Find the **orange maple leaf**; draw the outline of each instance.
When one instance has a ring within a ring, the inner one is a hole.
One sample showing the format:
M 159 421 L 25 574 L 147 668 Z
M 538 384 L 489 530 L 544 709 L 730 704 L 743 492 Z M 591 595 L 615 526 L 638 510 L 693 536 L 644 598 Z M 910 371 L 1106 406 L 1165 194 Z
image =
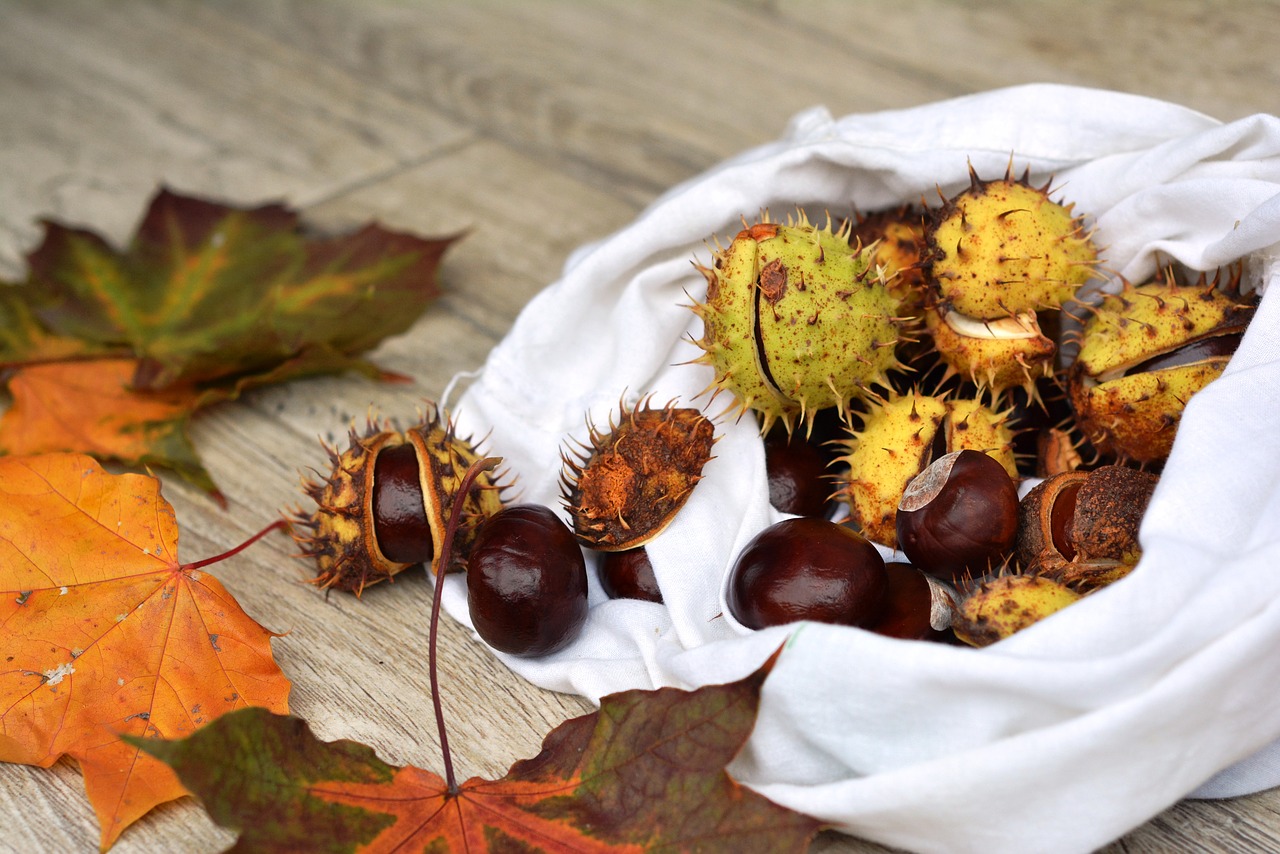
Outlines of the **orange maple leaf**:
M 178 563 L 176 520 L 155 479 L 144 475 L 111 475 L 87 455 L 51 454 L 41 456 L 0 458 L 0 708 L 0 760 L 48 767 L 65 754 L 80 763 L 87 793 L 100 821 L 102 848 L 109 847 L 124 828 L 157 805 L 188 793 L 170 769 L 118 736 L 182 737 L 225 712 L 253 705 L 284 713 L 291 684 L 271 658 L 270 639 L 276 635 L 253 621 L 218 581 L 195 565 Z
M 8 381 L 14 404 L 0 417 L 0 448 L 9 454 L 24 455 L 75 451 L 132 465 L 163 464 L 189 477 L 203 470 L 186 437 L 187 421 L 196 408 L 206 402 L 204 394 L 189 386 L 175 386 L 159 391 L 135 391 L 132 386 L 139 360 L 127 358 L 107 358 L 81 361 L 45 363 L 16 368 Z M 211 489 L 212 484 L 197 484 Z

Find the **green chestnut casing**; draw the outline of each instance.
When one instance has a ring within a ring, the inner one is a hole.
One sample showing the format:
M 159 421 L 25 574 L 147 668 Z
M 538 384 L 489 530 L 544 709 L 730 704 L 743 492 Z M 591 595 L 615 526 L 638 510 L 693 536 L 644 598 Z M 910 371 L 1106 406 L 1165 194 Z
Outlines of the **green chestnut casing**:
M 816 411 L 833 406 L 846 415 L 849 401 L 869 396 L 871 385 L 887 383 L 887 373 L 901 367 L 895 349 L 908 322 L 900 316 L 900 301 L 888 289 L 883 270 L 871 263 L 871 252 L 848 243 L 848 229 L 816 228 L 802 214 L 794 224 L 783 225 L 765 220 L 742 230 L 727 249 L 716 252 L 712 267 L 698 267 L 707 280 L 707 301 L 692 308 L 703 319 L 704 336 L 695 342 L 705 351 L 695 362 L 712 366 L 716 377 L 705 391 L 731 391 L 739 415 L 755 409 L 765 432 L 779 419 L 790 428 L 801 422 L 809 429 Z
M 982 181 L 970 167 L 970 186 L 950 199 L 934 214 L 926 231 L 925 267 L 927 274 L 926 323 L 937 350 L 951 373 L 962 376 L 998 397 L 1008 389 L 1021 386 L 1033 394 L 1036 379 L 1051 375 L 1056 346 L 1040 329 L 1038 312 L 1058 310 L 1093 274 L 1098 261 L 1097 251 L 1072 207 L 1050 200 L 1048 187 L 1031 187 L 1027 175 L 1015 180 L 1009 170 L 1001 180 Z
M 1070 399 L 1080 430 L 1099 451 L 1136 462 L 1155 462 L 1168 457 L 1183 409 L 1189 398 L 1222 373 L 1254 311 L 1255 299 L 1242 299 L 1233 286 L 1219 288 L 1217 280 L 1179 286 L 1171 275 L 1137 287 L 1126 283 L 1121 293 L 1106 296 L 1082 329 L 1080 349 L 1067 377 Z

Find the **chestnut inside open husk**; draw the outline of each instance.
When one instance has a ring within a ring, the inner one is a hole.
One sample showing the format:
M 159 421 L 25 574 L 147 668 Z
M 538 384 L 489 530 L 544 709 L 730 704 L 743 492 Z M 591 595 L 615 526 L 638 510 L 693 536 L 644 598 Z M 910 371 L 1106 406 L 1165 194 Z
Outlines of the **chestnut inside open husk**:
M 1015 556 L 1020 565 L 1083 592 L 1124 577 L 1142 555 L 1137 533 L 1148 503 L 1159 479 L 1155 474 L 1119 465 L 1108 465 L 1089 471 L 1064 472 L 1043 480 L 1024 497 L 1019 506 L 1019 530 Z
M 389 560 L 404 563 L 430 562 L 434 549 L 432 533 L 424 508 L 422 487 L 419 477 L 419 463 L 416 449 L 410 443 L 382 449 L 376 457 L 373 483 L 372 510 L 375 534 L 379 548 Z
M 1013 547 L 1017 533 L 1019 503 L 1016 484 L 1001 464 L 985 453 L 973 450 L 963 450 L 942 455 L 910 482 L 901 499 L 896 516 L 898 546 L 916 567 L 943 581 L 956 582 L 965 577 L 978 577 L 1001 565 Z
M 587 618 L 587 576 L 583 554 L 573 533 L 548 507 L 524 503 L 507 507 L 487 519 L 480 527 L 466 566 L 469 610 L 474 627 L 487 644 L 505 653 L 521 656 L 545 655 L 563 648 L 576 638 Z

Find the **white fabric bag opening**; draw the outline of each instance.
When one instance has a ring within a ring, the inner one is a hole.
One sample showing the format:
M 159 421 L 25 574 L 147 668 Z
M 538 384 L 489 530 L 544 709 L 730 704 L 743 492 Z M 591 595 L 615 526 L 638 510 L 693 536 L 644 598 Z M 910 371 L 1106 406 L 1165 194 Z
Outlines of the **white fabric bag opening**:
M 591 573 L 591 614 L 579 640 L 543 659 L 500 658 L 536 685 L 591 698 L 627 689 L 719 683 L 743 677 L 786 644 L 765 686 L 756 730 L 731 770 L 739 780 L 779 802 L 881 843 L 924 851 L 1086 851 L 1117 837 L 1186 795 L 1224 797 L 1280 785 L 1280 710 L 1273 697 L 1280 673 L 1280 305 L 1267 285 L 1280 268 L 1280 119 L 1261 115 L 1225 124 L 1181 107 L 1128 94 L 1033 84 L 907 109 L 834 119 L 822 108 L 798 114 L 782 139 L 735 157 L 665 193 L 624 229 L 572 254 L 561 277 L 533 299 L 453 408 L 462 435 L 489 436 L 483 447 L 516 476 L 520 500 L 560 508 L 560 451 L 617 410 L 621 396 L 705 407 L 720 437 L 704 477 L 674 522 L 647 546 L 666 604 L 607 599 Z M 1143 559 L 1130 577 L 985 650 L 889 639 L 858 629 L 809 623 L 749 633 L 724 617 L 722 586 L 734 556 L 756 532 L 783 516 L 769 506 L 762 443 L 752 419 L 719 418 L 725 398 L 708 405 L 709 368 L 690 364 L 702 326 L 687 306 L 704 295 L 705 282 L 692 263 L 710 261 L 709 238 L 728 238 L 765 208 L 779 216 L 792 209 L 872 212 L 966 186 L 970 164 L 984 179 L 1002 176 L 1012 160 L 1016 174 L 1026 169 L 1094 228 L 1107 270 L 1137 283 L 1171 260 L 1207 272 L 1245 257 L 1252 284 L 1265 290 L 1258 312 L 1225 374 L 1193 399 L 1142 527 Z M 445 608 L 470 626 L 463 579 L 446 578 Z

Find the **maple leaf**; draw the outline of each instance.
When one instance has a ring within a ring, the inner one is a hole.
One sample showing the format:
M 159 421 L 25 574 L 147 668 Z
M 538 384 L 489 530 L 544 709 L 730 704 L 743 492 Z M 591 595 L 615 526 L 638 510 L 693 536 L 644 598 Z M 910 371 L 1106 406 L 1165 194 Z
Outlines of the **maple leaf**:
M 215 485 L 205 470 L 186 432 L 191 415 L 198 407 L 215 400 L 216 391 L 201 392 L 185 384 L 151 392 L 135 390 L 130 386 L 138 364 L 134 359 L 116 358 L 74 362 L 56 362 L 32 365 L 14 371 L 8 383 L 13 404 L 0 418 L 0 450 L 15 455 L 32 455 L 76 449 L 102 460 L 114 460 L 135 466 L 160 465 L 170 468 L 207 492 L 220 497 Z
M 290 684 L 271 657 L 270 641 L 275 635 L 253 621 L 217 580 L 194 564 L 178 563 L 176 519 L 155 478 L 135 474 L 111 475 L 88 455 L 54 454 L 0 458 L 0 707 L 0 760 L 48 767 L 65 755 L 79 762 L 89 798 L 99 818 L 102 847 L 107 848 L 124 828 L 155 806 L 187 793 L 170 768 L 117 737 L 124 734 L 179 738 L 225 712 L 254 705 L 285 712 Z
M 444 779 L 428 770 L 387 765 L 369 747 L 350 741 L 320 742 L 303 720 L 252 708 L 226 715 L 182 740 L 131 739 L 146 751 L 172 765 L 185 785 L 201 799 L 214 821 L 242 832 L 235 850 L 278 852 L 302 850 L 478 852 L 520 850 L 584 851 L 669 849 L 803 851 L 822 823 L 777 805 L 733 781 L 723 769 L 743 746 L 754 724 L 760 688 L 773 661 L 739 682 L 691 690 L 628 691 L 603 698 L 599 711 L 565 722 L 549 734 L 538 757 L 515 763 L 503 780 L 470 779 L 452 792 Z
M 119 252 L 94 232 L 45 220 L 43 242 L 27 256 L 28 276 L 23 284 L 0 284 L 0 366 L 23 369 L 86 360 L 134 359 L 132 376 L 113 386 L 125 408 L 117 420 L 121 432 L 185 436 L 185 419 L 202 405 L 234 397 L 247 388 L 316 373 L 357 370 L 376 377 L 392 377 L 361 356 L 388 336 L 407 330 L 439 292 L 436 273 L 442 255 L 455 238 L 424 239 L 371 224 L 344 236 L 316 237 L 306 234 L 296 213 L 277 203 L 242 209 L 161 189 L 153 198 L 126 250 Z M 143 452 L 106 455 L 129 463 L 152 462 L 168 465 L 203 485 L 211 482 L 189 446 L 172 458 L 173 445 L 162 443 Z M 192 406 L 176 410 L 169 429 L 159 429 L 146 401 L 123 393 L 172 391 L 191 396 Z M 10 437 L 39 430 L 16 416 L 0 426 L 0 447 L 20 446 Z M 63 382 L 60 394 L 74 408 L 77 384 Z M 68 443 L 57 450 L 99 453 L 96 447 Z M 142 410 L 131 419 L 135 402 Z

